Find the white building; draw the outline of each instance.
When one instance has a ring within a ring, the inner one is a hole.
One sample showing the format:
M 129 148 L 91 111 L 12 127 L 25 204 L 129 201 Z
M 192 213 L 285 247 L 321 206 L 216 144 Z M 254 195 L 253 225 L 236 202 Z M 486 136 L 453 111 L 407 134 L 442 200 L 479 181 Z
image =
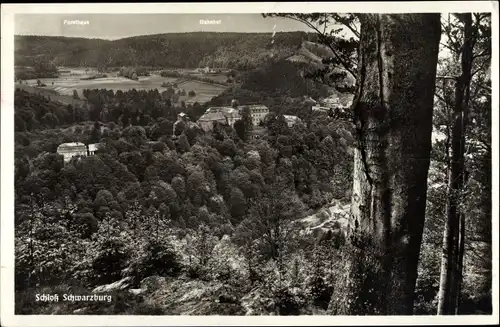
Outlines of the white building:
M 320 100 L 320 103 L 324 105 L 324 106 L 333 107 L 342 106 L 340 100 L 337 96 L 331 96 L 327 98 L 325 98 Z
M 84 157 L 88 156 L 95 155 L 96 151 L 100 149 L 101 145 L 100 143 L 89 144 L 87 147 L 84 143 L 78 142 L 74 142 L 70 143 L 65 143 L 60 145 L 57 149 L 57 153 L 63 156 L 65 162 L 69 162 L 73 157 Z
M 198 119 L 198 125 L 205 131 L 209 131 L 213 129 L 213 126 L 214 122 L 219 122 L 217 123 L 223 124 L 227 123 L 226 117 L 221 113 L 223 112 L 210 112 L 206 113 Z
M 73 157 L 82 156 L 87 156 L 87 148 L 84 143 L 78 142 L 74 142 L 70 143 L 64 143 L 58 146 L 57 151 L 57 153 L 63 156 L 65 162 L 69 162 Z
M 100 146 L 100 143 L 97 143 L 93 144 L 89 144 L 88 147 L 88 154 L 90 155 L 94 155 L 97 150 L 99 150 Z
M 203 71 L 204 74 L 215 74 L 216 72 L 216 70 L 211 68 L 207 66 L 207 67 L 204 68 Z
M 269 114 L 269 108 L 264 105 L 261 105 L 258 104 L 254 105 L 249 105 L 245 106 L 248 107 L 250 111 L 251 116 L 253 125 L 256 126 L 263 122 L 265 117 Z
M 331 97 L 321 99 L 318 103 L 312 106 L 312 110 L 314 111 L 328 113 L 332 110 L 336 111 L 337 110 L 343 110 L 348 108 L 350 106 L 346 105 L 345 105 L 341 102 L 339 97 L 335 95 L 329 96 Z
M 205 114 L 216 113 L 221 113 L 226 119 L 226 123 L 232 127 L 234 127 L 234 123 L 242 118 L 241 117 L 239 111 L 231 107 L 211 107 L 206 110 Z
M 330 107 L 318 105 L 314 105 L 313 107 L 312 105 L 312 110 L 315 111 L 327 113 L 330 111 Z

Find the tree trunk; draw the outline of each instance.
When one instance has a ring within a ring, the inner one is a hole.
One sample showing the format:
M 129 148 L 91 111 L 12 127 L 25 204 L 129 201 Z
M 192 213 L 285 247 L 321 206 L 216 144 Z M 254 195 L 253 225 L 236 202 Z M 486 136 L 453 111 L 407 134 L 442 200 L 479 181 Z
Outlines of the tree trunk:
M 451 137 L 451 149 L 450 172 L 448 176 L 448 192 L 446 210 L 446 218 L 443 239 L 443 249 L 441 266 L 440 287 L 438 295 L 438 315 L 448 315 L 456 313 L 458 290 L 462 274 L 463 250 L 460 252 L 460 242 L 464 242 L 465 235 L 460 233 L 466 230 L 460 225 L 465 221 L 461 216 L 459 208 L 461 193 L 464 182 L 465 131 L 467 123 L 469 95 L 473 54 L 472 31 L 472 15 L 469 13 L 460 15 L 464 23 L 464 41 L 461 51 L 461 74 L 455 85 L 455 99 Z
M 461 298 L 462 281 L 463 275 L 463 265 L 465 245 L 465 215 L 461 213 L 459 222 L 460 226 L 459 231 L 459 240 L 457 258 L 458 258 L 457 267 L 457 272 L 456 276 L 457 278 L 456 283 L 455 308 L 454 314 L 458 316 L 459 313 Z
M 332 297 L 329 312 L 338 315 L 391 315 L 408 315 L 413 313 L 414 290 L 425 215 L 428 170 L 430 161 L 433 103 L 439 44 L 441 33 L 439 14 L 361 14 L 361 38 L 360 42 L 358 88 L 356 98 L 353 104 L 358 141 L 354 162 L 354 180 L 348 241 L 344 249 L 343 258 L 345 274 L 339 278 Z

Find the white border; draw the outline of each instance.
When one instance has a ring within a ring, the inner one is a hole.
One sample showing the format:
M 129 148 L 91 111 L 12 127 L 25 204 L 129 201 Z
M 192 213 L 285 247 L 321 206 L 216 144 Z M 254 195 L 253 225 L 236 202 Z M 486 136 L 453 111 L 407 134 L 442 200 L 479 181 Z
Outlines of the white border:
M 498 72 L 498 1 L 429 1 L 427 2 L 363 2 L 324 3 L 317 2 L 287 3 L 173 3 L 169 4 L 151 3 L 97 4 L 82 3 L 72 4 L 9 4 L 1 6 L 1 59 L 1 215 L 1 318 L 0 323 L 4 326 L 128 326 L 147 325 L 151 326 L 174 325 L 205 326 L 226 325 L 332 325 L 336 324 L 349 325 L 376 325 L 481 324 L 499 324 L 498 261 L 498 216 L 499 212 L 498 199 L 499 194 L 498 173 L 499 162 L 498 141 L 498 112 L 499 104 L 498 91 L 499 87 Z M 14 276 L 13 272 L 14 260 L 14 201 L 13 196 L 14 178 L 14 169 L 13 72 L 14 64 L 13 55 L 14 13 L 116 13 L 265 13 L 266 12 L 382 12 L 386 13 L 405 12 L 492 12 L 492 95 L 493 121 L 492 131 L 493 143 L 492 161 L 493 193 L 493 248 L 493 316 L 373 316 L 369 317 L 311 316 L 288 317 L 266 316 L 250 316 L 246 317 L 228 316 L 163 316 L 159 317 L 143 316 L 35 316 L 14 316 Z

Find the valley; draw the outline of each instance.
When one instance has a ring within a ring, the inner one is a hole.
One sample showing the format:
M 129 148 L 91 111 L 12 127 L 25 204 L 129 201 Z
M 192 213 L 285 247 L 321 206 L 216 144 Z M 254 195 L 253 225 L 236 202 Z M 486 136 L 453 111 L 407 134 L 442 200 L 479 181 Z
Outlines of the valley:
M 471 106 L 458 106 L 449 95 L 464 90 L 437 80 L 460 66 L 456 57 L 438 61 L 440 27 L 438 14 L 416 14 L 395 25 L 390 15 L 380 14 L 384 21 L 366 17 L 366 35 L 378 35 L 381 23 L 390 32 L 376 45 L 365 37 L 342 38 L 334 29 L 324 35 L 320 31 L 252 33 L 220 32 L 180 32 L 132 36 L 114 40 L 78 37 L 19 35 L 15 37 L 14 143 L 15 167 L 15 310 L 17 314 L 140 315 L 336 315 L 405 314 L 434 315 L 440 292 L 444 246 L 460 237 L 442 238 L 451 220 L 461 223 L 453 232 L 464 235 L 460 265 L 461 298 L 455 302 L 461 313 L 491 313 L 491 186 L 491 80 L 479 67 L 465 97 Z M 35 293 L 64 294 L 71 291 L 82 295 L 99 294 L 113 298 L 109 303 L 36 303 Z M 355 36 L 359 22 L 355 14 L 297 14 L 294 21 L 323 22 L 323 16 L 349 25 Z M 487 28 L 478 22 L 476 53 L 487 53 Z M 456 136 L 461 132 L 453 111 L 470 109 L 465 136 Z M 458 144 L 467 150 L 455 165 L 450 155 Z M 411 31 L 416 37 L 404 44 L 395 36 Z M 460 179 L 448 177 L 462 164 Z M 484 67 L 487 56 L 473 57 Z M 460 189 L 464 196 L 455 197 L 452 188 Z M 389 54 L 379 50 L 382 45 L 392 49 Z M 457 205 L 448 216 L 450 202 Z

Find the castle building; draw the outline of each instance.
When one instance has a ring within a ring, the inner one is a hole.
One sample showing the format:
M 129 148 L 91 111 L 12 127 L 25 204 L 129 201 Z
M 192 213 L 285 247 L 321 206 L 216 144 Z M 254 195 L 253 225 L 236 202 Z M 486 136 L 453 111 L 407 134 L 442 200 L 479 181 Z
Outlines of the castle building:
M 265 117 L 270 113 L 269 108 L 264 105 L 256 104 L 252 105 L 247 105 L 250 111 L 251 116 L 253 125 L 256 126 L 263 122 Z
M 89 144 L 87 147 L 84 143 L 78 142 L 72 142 L 70 143 L 64 143 L 58 146 L 57 153 L 64 157 L 64 162 L 69 162 L 72 158 L 77 157 L 83 157 L 95 155 L 100 148 L 102 143 Z
M 80 142 L 74 142 L 70 143 L 64 143 L 58 146 L 57 151 L 57 153 L 63 156 L 65 162 L 69 162 L 73 157 L 82 156 L 87 156 L 87 148 L 85 144 Z
M 226 118 L 223 114 L 222 112 L 208 112 L 201 116 L 198 121 L 198 125 L 205 131 L 212 131 L 214 122 L 216 122 L 222 124 L 226 124 L 227 122 Z
M 238 110 L 231 107 L 211 107 L 206 110 L 205 114 L 216 113 L 220 113 L 225 117 L 226 121 L 226 123 L 232 127 L 233 127 L 235 122 L 241 119 L 241 116 L 239 111 Z
M 214 121 L 216 122 L 234 127 L 235 122 L 242 118 L 242 112 L 243 108 L 248 107 L 252 121 L 253 126 L 259 125 L 269 113 L 269 109 L 263 105 L 256 104 L 252 105 L 240 106 L 236 109 L 237 105 L 234 105 L 234 107 L 211 107 L 207 109 L 204 115 L 199 118 L 198 123 L 201 128 L 206 131 L 212 130 Z

